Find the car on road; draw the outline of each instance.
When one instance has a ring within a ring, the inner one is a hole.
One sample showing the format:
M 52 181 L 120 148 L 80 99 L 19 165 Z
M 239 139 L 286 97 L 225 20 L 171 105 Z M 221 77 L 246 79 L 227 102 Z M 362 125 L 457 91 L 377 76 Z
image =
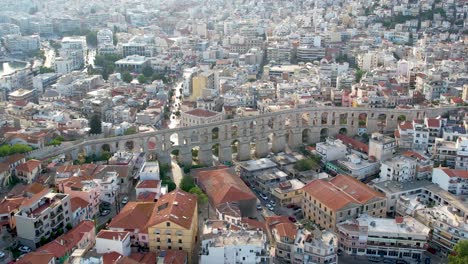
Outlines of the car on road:
M 408 262 L 407 261 L 402 259 L 398 259 L 397 261 L 396 259 L 396 264 L 408 264 Z
M 274 209 L 274 207 L 272 205 L 268 204 L 265 206 L 269 209 L 267 210 L 273 211 Z
M 343 254 L 343 251 L 340 249 L 337 250 L 337 255 L 340 256 Z
M 110 210 L 104 210 L 100 212 L 101 217 L 102 216 L 106 216 L 110 214 Z
M 27 253 L 31 252 L 31 248 L 30 248 L 27 246 L 20 246 L 18 249 L 19 251 L 23 253 Z
M 111 208 L 111 204 L 107 202 L 103 201 L 104 202 L 101 202 L 99 206 L 101 210 L 110 210 Z
M 263 209 L 261 205 L 259 203 L 256 208 L 258 209 L 256 210 L 262 210 Z
M 120 202 L 125 205 L 126 204 L 129 202 L 129 199 L 127 196 L 123 197 L 122 201 Z
M 1 251 L 0 252 L 0 258 L 4 258 L 6 256 L 5 252 Z
M 272 200 L 270 200 L 270 204 L 274 207 L 276 206 L 276 202 Z
M 297 221 L 295 217 L 291 216 L 288 217 L 288 218 L 291 222 L 296 223 Z
M 376 263 L 381 262 L 382 259 L 379 257 L 369 257 L 366 259 L 370 262 L 372 262 Z
M 397 260 L 393 259 L 384 258 L 383 262 L 387 264 L 394 264 L 397 262 L 395 261 Z
M 259 194 L 262 199 L 266 201 L 268 200 L 268 198 L 265 194 L 261 193 Z

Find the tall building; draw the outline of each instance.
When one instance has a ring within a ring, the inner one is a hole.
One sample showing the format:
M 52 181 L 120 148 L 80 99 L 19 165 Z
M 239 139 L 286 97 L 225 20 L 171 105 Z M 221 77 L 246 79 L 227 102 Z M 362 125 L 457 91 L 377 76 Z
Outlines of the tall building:
M 373 156 L 376 160 L 380 161 L 384 161 L 389 159 L 393 157 L 393 152 L 394 154 L 396 146 L 396 142 L 394 138 L 389 137 L 379 133 L 372 133 L 371 137 L 369 141 L 369 157 Z
M 67 224 L 72 222 L 72 217 L 70 197 L 68 194 L 53 193 L 48 189 L 47 188 L 24 201 L 15 216 L 17 228 L 18 239 L 20 243 L 35 249 L 39 244 L 42 237 L 49 237 L 60 232 L 65 232 Z

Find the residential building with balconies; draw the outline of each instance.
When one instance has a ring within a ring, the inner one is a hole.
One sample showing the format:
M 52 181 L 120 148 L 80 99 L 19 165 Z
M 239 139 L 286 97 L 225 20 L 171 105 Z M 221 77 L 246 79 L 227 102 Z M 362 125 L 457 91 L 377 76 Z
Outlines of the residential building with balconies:
M 72 223 L 72 217 L 70 195 L 58 193 L 53 193 L 48 189 L 44 189 L 44 190 L 25 200 L 18 211 L 15 215 L 16 225 L 22 227 L 17 229 L 18 239 L 20 243 L 35 249 L 43 237 L 53 237 L 64 231 L 68 223 Z
M 294 245 L 296 238 L 298 227 L 293 223 L 289 220 L 287 216 L 272 216 L 265 218 L 267 230 L 268 231 L 271 242 L 275 249 L 275 260 L 281 262 L 291 262 L 293 255 Z
M 456 141 L 456 145 L 457 149 L 455 161 L 455 169 L 468 170 L 468 137 L 458 137 Z
M 337 139 L 336 140 L 329 138 L 327 138 L 325 142 L 321 142 L 316 144 L 316 153 L 321 157 L 323 162 L 333 161 L 336 160 L 345 158 L 345 157 L 347 153 L 347 148 L 346 146 L 341 140 Z
M 433 171 L 432 182 L 439 185 L 443 189 L 455 195 L 468 196 L 468 170 L 463 170 L 444 168 L 434 168 Z
M 421 259 L 426 248 L 429 237 L 430 228 L 426 226 L 412 217 L 398 217 L 394 219 L 388 218 L 378 218 L 369 216 L 365 214 L 360 216 L 355 220 L 348 220 L 337 225 L 340 249 L 349 254 L 370 257 L 383 257 L 391 259 L 405 259 L 411 261 L 416 261 Z
M 70 177 L 70 178 L 63 180 L 57 182 L 56 184 L 59 191 L 66 194 L 69 194 L 71 199 L 76 197 L 80 198 L 89 203 L 90 215 L 90 220 L 99 213 L 100 195 L 100 185 L 93 180 L 88 179 L 85 177 Z
M 380 180 L 384 181 L 387 180 L 395 180 L 401 182 L 411 181 L 415 179 L 416 175 L 416 161 L 410 158 L 403 156 L 396 156 L 391 159 L 381 162 L 380 173 Z
M 338 238 L 336 234 L 327 230 L 322 231 L 318 229 L 315 229 L 311 231 L 302 228 L 298 229 L 293 249 L 293 256 L 291 264 L 306 264 L 321 263 L 334 264 L 338 263 L 338 258 L 337 254 L 338 246 Z
M 278 187 L 271 190 L 272 198 L 278 201 L 278 206 L 286 206 L 289 204 L 295 204 L 297 205 L 301 203 L 302 195 L 301 190 L 305 185 L 304 183 L 296 179 L 285 181 L 278 184 Z
M 415 212 L 415 218 L 432 229 L 432 234 L 430 238 L 429 245 L 443 254 L 449 255 L 452 252 L 453 248 L 459 241 L 468 239 L 468 221 L 463 216 L 458 213 L 458 210 L 450 206 L 438 206 L 431 208 L 424 208 Z

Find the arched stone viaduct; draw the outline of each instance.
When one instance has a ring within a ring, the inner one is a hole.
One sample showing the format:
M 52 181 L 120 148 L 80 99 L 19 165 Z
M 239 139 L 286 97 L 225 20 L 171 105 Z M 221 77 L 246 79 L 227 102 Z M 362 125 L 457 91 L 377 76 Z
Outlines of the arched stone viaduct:
M 233 149 L 237 154 L 237 160 L 247 160 L 251 158 L 253 144 L 255 145 L 253 154 L 257 157 L 265 157 L 271 151 L 276 153 L 284 151 L 287 145 L 292 149 L 296 149 L 304 143 L 315 143 L 327 136 L 333 136 L 341 132 L 350 135 L 356 135 L 360 128 L 372 132 L 379 131 L 390 132 L 396 129 L 398 122 L 403 118 L 407 120 L 421 119 L 425 117 L 436 117 L 450 111 L 459 110 L 463 107 L 428 108 L 422 109 L 385 109 L 321 107 L 322 108 L 303 108 L 263 114 L 262 115 L 229 120 L 198 126 L 185 127 L 123 136 L 82 141 L 69 147 L 57 148 L 40 158 L 50 157 L 65 153 L 71 158 L 76 159 L 79 153 L 92 154 L 99 154 L 103 150 L 114 152 L 118 150 L 139 150 L 155 156 L 163 163 L 170 163 L 170 153 L 178 149 L 178 159 L 183 164 L 192 164 L 192 149 L 198 149 L 198 163 L 208 165 L 212 164 L 213 152 L 213 147 L 217 146 L 219 162 L 227 162 L 232 160 Z

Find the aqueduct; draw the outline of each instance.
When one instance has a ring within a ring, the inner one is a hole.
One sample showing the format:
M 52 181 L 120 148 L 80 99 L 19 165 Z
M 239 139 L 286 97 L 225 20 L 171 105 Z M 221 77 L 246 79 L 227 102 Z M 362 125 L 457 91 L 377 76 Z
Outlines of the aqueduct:
M 183 164 L 191 164 L 195 152 L 200 164 L 212 164 L 213 153 L 218 156 L 220 162 L 227 162 L 232 161 L 232 154 L 237 152 L 237 160 L 247 160 L 251 158 L 253 148 L 255 157 L 265 157 L 271 151 L 276 153 L 284 151 L 287 145 L 292 149 L 296 149 L 304 143 L 306 144 L 318 142 L 329 136 L 333 136 L 339 133 L 354 135 L 362 131 L 376 132 L 374 131 L 390 132 L 396 129 L 398 122 L 404 119 L 408 120 L 421 119 L 425 117 L 435 117 L 448 112 L 462 109 L 462 107 L 456 107 L 413 109 L 400 109 L 325 107 L 320 108 L 301 108 L 236 119 L 231 119 L 205 125 L 177 128 L 108 138 L 94 139 L 78 142 L 72 146 L 55 148 L 49 152 L 31 156 L 37 158 L 52 157 L 61 154 L 65 154 L 74 159 L 81 153 L 89 154 L 98 154 L 105 150 L 113 152 L 120 150 L 128 150 L 143 151 L 149 155 L 153 155 L 163 163 L 170 163 L 170 153 L 177 153 L 179 161 Z

